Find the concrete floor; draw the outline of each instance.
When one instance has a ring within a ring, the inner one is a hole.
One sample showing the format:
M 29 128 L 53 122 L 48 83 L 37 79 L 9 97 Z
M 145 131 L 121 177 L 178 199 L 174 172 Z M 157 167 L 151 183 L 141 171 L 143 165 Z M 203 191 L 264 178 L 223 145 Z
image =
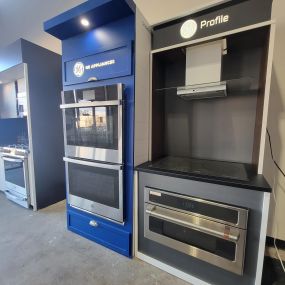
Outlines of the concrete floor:
M 37 212 L 33 212 L 20 207 L 7 200 L 4 195 L 0 192 L 0 285 L 7 285 L 84 285 L 104 285 L 115 284 L 124 285 L 128 284 L 147 285 L 184 285 L 188 284 L 150 265 L 138 260 L 130 260 L 105 248 L 66 230 L 65 204 L 61 202 Z

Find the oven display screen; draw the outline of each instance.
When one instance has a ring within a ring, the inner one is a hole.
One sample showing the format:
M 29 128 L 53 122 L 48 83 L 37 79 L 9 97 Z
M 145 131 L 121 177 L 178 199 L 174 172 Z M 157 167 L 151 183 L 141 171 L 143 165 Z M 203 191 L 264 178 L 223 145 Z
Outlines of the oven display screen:
M 162 192 L 160 196 L 154 195 L 149 194 L 149 202 L 157 203 L 163 205 L 168 206 L 185 211 L 187 211 L 205 216 L 208 216 L 220 220 L 236 224 L 238 223 L 238 211 L 224 207 L 219 206 L 212 204 L 203 203 L 199 201 L 186 199 L 186 198 L 170 195 L 163 193 Z

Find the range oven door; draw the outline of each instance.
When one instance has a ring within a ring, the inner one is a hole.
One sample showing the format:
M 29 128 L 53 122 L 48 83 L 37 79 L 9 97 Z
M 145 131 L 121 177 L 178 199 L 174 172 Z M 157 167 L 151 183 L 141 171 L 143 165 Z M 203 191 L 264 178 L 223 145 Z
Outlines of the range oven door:
M 115 221 L 122 224 L 124 219 L 123 210 L 123 170 L 121 165 L 99 163 L 87 161 L 68 158 L 64 158 L 66 165 L 67 186 L 68 198 L 68 202 L 71 206 L 90 213 Z
M 27 158 L 20 158 L 14 157 L 2 156 L 4 164 L 5 182 L 5 193 L 7 198 L 27 208 L 29 207 L 29 184 L 28 169 Z
M 62 102 L 61 109 L 63 109 L 64 134 L 65 140 L 65 156 L 72 157 L 122 164 L 123 160 L 123 109 L 122 102 L 123 84 L 112 85 L 99 87 L 88 89 L 66 91 L 62 93 Z
M 239 211 L 236 216 L 240 215 L 237 220 L 243 223 L 242 216 L 247 217 L 247 210 L 229 206 L 224 204 L 219 204 L 204 200 L 192 198 L 147 188 L 145 194 L 149 199 L 145 199 L 144 218 L 144 236 L 149 239 L 214 265 L 242 276 L 244 262 L 246 239 L 246 230 L 232 225 L 232 223 L 222 223 L 213 215 L 214 217 L 204 215 L 212 206 L 216 207 L 218 215 L 228 210 Z M 150 202 L 155 200 L 159 203 Z M 203 214 L 196 213 L 201 211 Z M 152 196 L 156 198 L 151 199 Z M 192 210 L 186 210 L 187 208 Z

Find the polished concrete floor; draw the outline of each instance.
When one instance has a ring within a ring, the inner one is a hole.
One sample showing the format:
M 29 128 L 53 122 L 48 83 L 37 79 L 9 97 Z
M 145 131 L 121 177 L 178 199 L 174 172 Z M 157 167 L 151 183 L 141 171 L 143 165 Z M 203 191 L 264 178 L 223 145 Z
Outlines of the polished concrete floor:
M 20 207 L 6 200 L 4 195 L 0 192 L 0 285 L 66 285 L 107 285 L 112 284 L 124 285 L 128 284 L 147 285 L 183 285 L 188 284 L 150 265 L 138 260 L 130 260 L 105 248 L 68 231 L 66 229 L 65 204 L 61 202 L 38 212 L 34 212 Z

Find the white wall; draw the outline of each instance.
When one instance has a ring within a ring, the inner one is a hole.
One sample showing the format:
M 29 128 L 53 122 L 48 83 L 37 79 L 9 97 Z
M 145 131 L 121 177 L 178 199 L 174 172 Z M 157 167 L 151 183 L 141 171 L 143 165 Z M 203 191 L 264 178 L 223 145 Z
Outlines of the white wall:
M 61 54 L 61 45 L 60 41 L 44 32 L 43 29 L 43 22 L 73 7 L 85 2 L 85 0 L 0 0 L 0 48 L 9 44 L 21 37 L 53 51 Z M 145 0 L 135 0 L 139 8 L 145 16 L 148 21 L 151 25 L 179 15 L 187 13 L 200 8 L 206 4 L 222 2 L 228 0 L 181 0 L 175 1 L 175 6 L 173 0 L 157 0 L 153 1 Z
M 153 25 L 167 20 L 173 18 L 183 15 L 188 15 L 193 12 L 201 9 L 207 5 L 212 5 L 224 2 L 231 1 L 229 0 L 171 0 L 152 0 L 154 1 L 146 0 L 134 0 L 140 10 L 150 25 Z
M 20 38 L 24 38 L 58 53 L 61 53 L 61 45 L 60 41 L 44 32 L 43 31 L 43 22 L 67 10 L 84 2 L 84 0 L 0 0 L 0 48 L 9 44 Z
M 268 128 L 271 134 L 272 144 L 275 159 L 281 168 L 285 171 L 285 57 L 284 53 L 285 49 L 285 19 L 284 15 L 285 7 L 285 0 L 274 0 L 273 5 L 272 18 L 276 19 L 277 23 L 273 67 L 269 111 L 268 124 Z M 278 172 L 271 159 L 268 141 L 267 139 L 264 171 L 264 175 L 273 187 L 275 179 L 275 191 L 277 203 L 277 207 L 275 206 L 274 199 L 271 200 L 270 215 L 268 227 L 268 235 L 273 236 L 285 240 L 285 223 L 284 219 L 285 215 L 285 178 Z M 274 227 L 277 223 L 278 227 L 278 232 L 276 232 Z

